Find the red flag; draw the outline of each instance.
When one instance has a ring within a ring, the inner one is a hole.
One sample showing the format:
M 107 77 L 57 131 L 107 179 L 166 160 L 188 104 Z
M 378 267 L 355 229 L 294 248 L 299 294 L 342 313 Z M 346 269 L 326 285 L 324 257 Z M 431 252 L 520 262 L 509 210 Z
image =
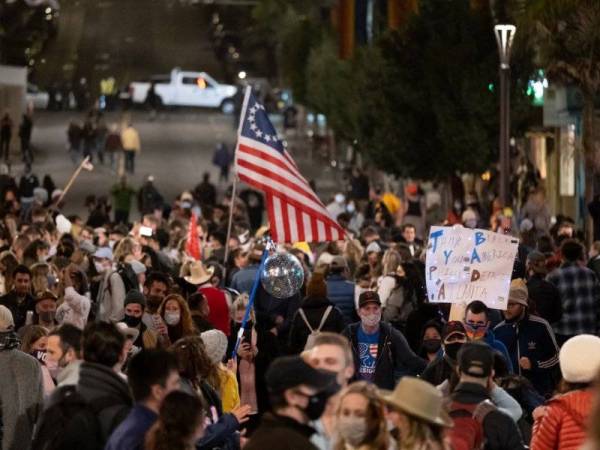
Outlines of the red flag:
M 195 214 L 192 214 L 189 223 L 189 227 L 187 240 L 186 245 L 186 253 L 195 260 L 200 260 L 201 258 L 200 246 L 197 229 L 197 220 Z

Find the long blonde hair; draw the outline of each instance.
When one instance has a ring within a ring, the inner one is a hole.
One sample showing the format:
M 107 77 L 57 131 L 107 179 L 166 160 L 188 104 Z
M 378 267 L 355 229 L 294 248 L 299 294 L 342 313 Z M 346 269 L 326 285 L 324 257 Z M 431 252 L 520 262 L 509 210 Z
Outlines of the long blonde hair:
M 367 399 L 368 403 L 366 420 L 367 420 L 368 431 L 365 440 L 365 444 L 360 448 L 367 448 L 370 450 L 388 450 L 390 443 L 390 438 L 387 426 L 384 403 L 377 393 L 377 388 L 372 384 L 363 381 L 359 381 L 348 386 L 340 395 L 337 413 L 335 414 L 339 417 L 341 406 L 345 397 L 351 394 L 357 394 L 361 395 Z M 346 450 L 346 443 L 344 439 L 340 437 L 334 446 L 334 450 Z

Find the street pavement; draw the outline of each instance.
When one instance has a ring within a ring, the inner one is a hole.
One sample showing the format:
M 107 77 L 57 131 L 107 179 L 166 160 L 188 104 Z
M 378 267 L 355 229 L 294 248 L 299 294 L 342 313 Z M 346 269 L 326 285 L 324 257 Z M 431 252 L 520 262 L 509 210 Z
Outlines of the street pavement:
M 43 87 L 70 82 L 74 84 L 84 77 L 93 90 L 98 89 L 99 80 L 110 75 L 116 78 L 118 86 L 124 86 L 131 81 L 147 78 L 154 74 L 165 74 L 175 67 L 191 70 L 205 71 L 222 82 L 222 66 L 216 59 L 208 35 L 209 18 L 207 9 L 187 6 L 175 0 L 61 0 L 61 11 L 58 34 L 45 50 L 34 74 L 34 82 Z
M 226 142 L 230 148 L 234 148 L 236 133 L 233 124 L 233 118 L 220 113 L 201 110 L 186 109 L 162 112 L 154 120 L 144 111 L 134 111 L 130 114 L 134 125 L 140 133 L 142 152 L 136 159 L 136 173 L 128 178 L 133 188 L 139 188 L 147 175 L 154 174 L 156 186 L 168 203 L 172 202 L 183 190 L 190 190 L 201 181 L 202 174 L 207 171 L 211 174 L 211 180 L 217 184 L 219 169 L 212 165 L 213 152 L 218 142 Z M 50 174 L 58 187 L 64 187 L 76 168 L 71 161 L 67 152 L 66 129 L 71 118 L 83 119 L 81 113 L 52 112 L 36 111 L 32 143 L 34 151 L 33 171 L 41 180 L 45 174 Z M 93 172 L 83 171 L 65 199 L 64 213 L 86 215 L 84 201 L 87 195 L 108 195 L 111 186 L 118 182 L 118 175 L 95 160 Z M 318 189 L 317 193 L 326 201 L 332 192 L 341 188 L 340 174 L 326 164 L 310 161 L 308 149 L 309 142 L 302 138 L 291 139 L 290 151 L 307 179 L 315 179 Z M 12 155 L 11 173 L 18 178 L 23 172 L 23 166 L 17 155 Z M 121 113 L 107 113 L 107 123 L 120 122 Z M 221 184 L 218 191 L 223 192 L 226 188 L 225 184 Z

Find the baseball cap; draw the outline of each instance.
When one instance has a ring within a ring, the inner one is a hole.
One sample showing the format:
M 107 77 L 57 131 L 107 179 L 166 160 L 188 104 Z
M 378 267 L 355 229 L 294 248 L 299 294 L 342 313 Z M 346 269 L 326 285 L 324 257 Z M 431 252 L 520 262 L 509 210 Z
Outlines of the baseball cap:
M 372 291 L 368 290 L 370 291 L 365 291 L 360 294 L 358 304 L 359 302 L 359 308 L 360 308 L 370 303 L 375 303 L 381 306 L 381 302 L 378 294 L 376 291 Z
M 445 325 L 442 336 L 444 341 L 455 335 L 460 334 L 461 336 L 466 338 L 466 331 L 462 322 L 460 321 L 450 321 Z
M 479 378 L 484 378 L 490 375 L 494 366 L 494 355 L 492 349 L 488 344 L 481 342 L 470 342 L 463 344 L 458 353 L 458 366 L 461 372 L 468 375 Z
M 531 262 L 532 263 L 545 263 L 546 261 L 546 255 L 543 253 L 537 250 L 532 250 L 527 256 L 527 261 Z
M 96 258 L 100 258 L 112 260 L 113 256 L 112 251 L 109 247 L 102 247 L 97 249 L 95 253 L 92 255 Z
M 48 290 L 44 290 L 46 291 L 40 292 L 36 295 L 35 301 L 36 303 L 40 302 L 44 300 L 52 300 L 56 302 L 58 301 L 58 299 L 56 295 L 52 292 Z
M 307 364 L 300 356 L 295 355 L 293 356 L 286 356 L 275 359 L 266 372 L 266 377 L 267 389 L 272 393 L 280 393 L 286 390 L 302 385 L 306 385 L 314 388 L 319 392 L 336 388 L 337 386 L 335 373 L 322 370 L 316 369 Z
M 334 255 L 330 263 L 330 268 L 344 268 L 347 266 L 346 261 L 346 259 L 341 255 Z

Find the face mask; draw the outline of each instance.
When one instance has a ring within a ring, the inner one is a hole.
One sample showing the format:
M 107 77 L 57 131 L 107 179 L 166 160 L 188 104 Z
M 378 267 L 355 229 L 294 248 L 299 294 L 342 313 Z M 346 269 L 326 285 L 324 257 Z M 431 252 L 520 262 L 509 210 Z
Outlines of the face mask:
M 476 341 L 477 340 L 483 340 L 487 332 L 487 325 L 476 326 L 472 326 L 467 324 L 464 324 L 465 328 L 468 339 Z
M 141 323 L 142 317 L 136 317 L 129 315 L 125 315 L 123 321 L 128 327 L 135 328 Z
M 423 340 L 423 347 L 427 353 L 435 353 L 440 349 L 441 345 L 441 339 L 427 339 Z
M 108 242 L 108 246 L 112 249 L 110 250 L 114 249 L 114 247 L 116 242 L 115 240 L 109 240 Z
M 163 298 L 159 296 L 152 295 L 147 297 L 147 302 L 151 309 L 155 310 L 159 307 L 162 302 Z
M 367 431 L 367 424 L 365 418 L 361 418 L 352 416 L 340 416 L 337 421 L 337 430 L 340 436 L 349 444 L 354 447 L 357 447 L 363 443 L 366 437 Z
M 55 380 L 60 370 L 59 367 L 58 362 L 47 358 L 45 364 L 49 371 L 52 378 Z
M 458 352 L 464 343 L 460 342 L 453 342 L 451 343 L 445 344 L 444 349 L 445 353 L 448 357 L 454 361 L 456 361 Z
M 379 323 L 381 319 L 381 313 L 373 313 L 375 314 L 362 315 L 360 316 L 362 324 L 369 327 L 373 327 L 379 324 Z
M 44 364 L 45 364 L 46 360 L 46 351 L 42 350 L 35 350 L 30 353 L 31 357 L 32 356 L 40 362 Z
M 355 212 L 356 210 L 354 203 L 349 203 L 346 208 L 347 212 L 351 214 Z
M 44 311 L 39 314 L 40 321 L 44 323 L 53 323 L 56 315 L 56 311 Z
M 304 411 L 307 417 L 312 421 L 319 419 L 323 413 L 327 404 L 330 394 L 326 392 L 322 392 L 312 396 L 308 397 L 308 404 Z
M 168 325 L 173 326 L 177 325 L 180 321 L 180 313 L 178 312 L 166 312 L 164 317 L 165 321 Z
M 95 261 L 94 264 L 95 269 L 98 274 L 100 274 L 104 272 L 105 270 L 105 268 L 103 264 L 99 262 Z

